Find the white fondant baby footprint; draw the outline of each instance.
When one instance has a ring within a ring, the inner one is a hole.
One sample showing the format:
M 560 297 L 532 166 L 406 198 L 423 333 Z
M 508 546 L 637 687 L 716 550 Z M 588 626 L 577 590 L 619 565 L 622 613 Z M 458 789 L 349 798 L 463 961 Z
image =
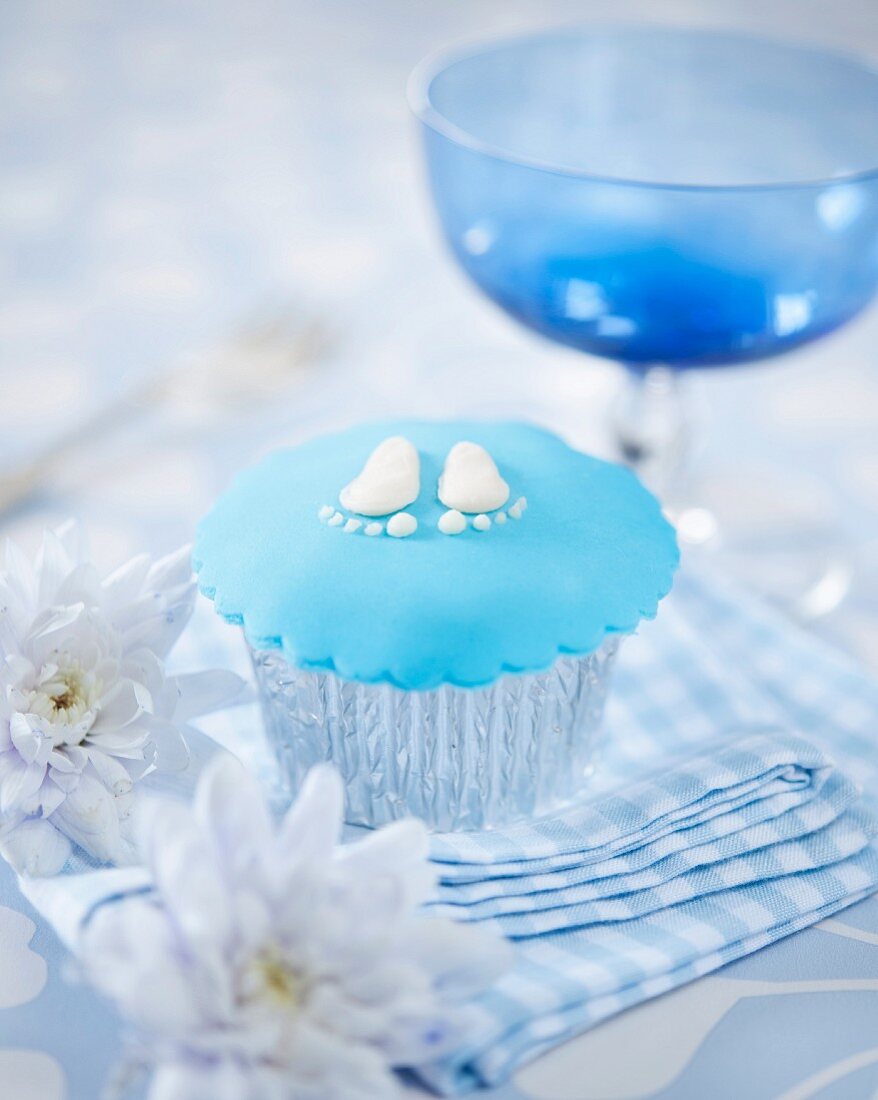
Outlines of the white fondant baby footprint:
M 320 506 L 317 518 L 331 527 L 341 527 L 345 535 L 361 532 L 370 538 L 386 533 L 396 538 L 404 538 L 413 534 L 418 525 L 414 516 L 401 510 L 417 499 L 420 491 L 420 457 L 412 443 L 400 435 L 383 440 L 369 455 L 360 473 L 340 491 L 339 500 L 345 510 L 357 515 L 346 515 L 330 505 Z M 365 522 L 362 517 L 371 518 L 389 516 L 388 522 Z
M 449 452 L 438 484 L 438 495 L 441 502 L 448 508 L 464 513 L 487 513 L 502 507 L 509 498 L 509 486 L 502 478 L 494 461 L 484 447 L 472 442 L 462 441 L 453 446 Z
M 450 509 L 440 519 L 438 525 L 440 531 L 446 534 L 458 534 L 466 529 L 467 521 L 464 512 L 472 516 L 471 525 L 476 532 L 487 532 L 495 525 L 505 525 L 509 517 L 519 520 L 526 506 L 525 498 L 521 497 L 506 511 L 498 510 L 508 501 L 510 494 L 509 486 L 502 478 L 495 462 L 486 449 L 470 441 L 460 441 L 448 453 L 438 486 L 438 499 Z
M 394 538 L 407 538 L 417 530 L 418 520 L 403 508 L 417 500 L 420 490 L 420 457 L 412 443 L 401 435 L 383 440 L 368 457 L 359 475 L 341 490 L 338 498 L 345 512 L 325 503 L 317 510 L 318 519 L 329 527 L 340 527 L 345 534 L 361 533 L 369 537 L 386 534 Z M 519 521 L 527 504 L 525 497 L 520 497 L 505 511 L 498 510 L 509 500 L 510 491 L 491 456 L 484 447 L 469 441 L 460 441 L 448 453 L 437 486 L 438 498 L 448 509 L 438 518 L 437 527 L 442 534 L 453 536 L 465 532 L 470 524 L 476 532 L 488 532 L 495 524 L 504 525 L 509 517 Z M 384 522 L 365 522 L 363 517 L 372 518 L 377 516 L 384 518 Z
M 420 459 L 417 451 L 411 442 L 401 436 L 393 436 L 384 440 L 370 454 L 360 474 L 341 490 L 339 497 L 340 503 L 347 511 L 370 517 L 383 516 L 399 511 L 416 500 L 420 491 Z

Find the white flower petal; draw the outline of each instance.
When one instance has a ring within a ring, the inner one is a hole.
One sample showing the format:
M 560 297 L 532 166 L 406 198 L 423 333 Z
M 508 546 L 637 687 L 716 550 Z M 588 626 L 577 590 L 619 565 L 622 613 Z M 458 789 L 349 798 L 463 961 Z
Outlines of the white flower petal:
M 154 704 L 158 696 L 165 690 L 166 684 L 163 662 L 149 649 L 142 648 L 131 652 L 127 652 L 120 664 L 118 670 L 119 676 L 135 680 L 145 686 Z
M 101 588 L 99 572 L 91 562 L 80 562 L 64 580 L 60 586 L 56 595 L 56 603 L 83 603 L 86 607 L 95 608 L 100 607 L 101 597 Z
M 52 822 L 72 840 L 98 860 L 104 862 L 125 862 L 127 855 L 121 841 L 118 811 L 113 795 L 95 778 L 86 774 L 79 776 L 79 781 L 53 815 Z
M 46 765 L 37 763 L 27 764 L 13 753 L 0 754 L 0 814 L 5 814 L 18 807 L 38 791 L 46 774 Z
M 144 647 L 149 648 L 161 658 L 165 658 L 173 647 L 187 625 L 194 609 L 194 599 L 195 591 L 193 587 L 192 596 L 184 602 L 175 604 L 145 618 L 131 627 L 121 632 L 123 648 L 127 652 Z
M 145 686 L 129 679 L 117 680 L 101 698 L 98 716 L 92 729 L 92 736 L 99 735 L 104 731 L 116 731 L 136 721 L 143 713 L 151 708 L 151 699 Z
M 132 790 L 133 782 L 127 770 L 121 763 L 109 756 L 97 750 L 93 749 L 87 752 L 88 761 L 95 772 L 102 785 L 115 796 L 126 794 Z
M 12 687 L 19 687 L 36 674 L 33 664 L 20 653 L 10 652 L 4 658 L 0 675 L 3 681 Z
M 16 618 L 10 597 L 6 597 L 0 588 L 0 657 L 13 652 L 18 645 L 20 625 L 16 623 Z
M 328 858 L 340 838 L 343 815 L 344 789 L 339 773 L 331 765 L 318 765 L 310 770 L 294 803 L 284 818 L 278 837 L 279 849 L 288 857 Z
M 187 722 L 194 718 L 211 713 L 227 705 L 240 694 L 245 686 L 245 682 L 233 672 L 225 670 L 208 670 L 192 674 L 186 674 L 175 677 L 173 682 L 178 692 L 178 699 L 173 715 L 176 721 Z
M 90 979 L 107 996 L 114 1000 L 134 1022 L 155 1032 L 176 1037 L 203 1026 L 205 1015 L 198 1003 L 198 990 L 187 973 L 172 926 L 160 908 L 141 896 L 134 895 L 120 902 L 107 903 L 95 912 L 81 933 L 79 950 Z
M 137 783 L 143 778 L 155 770 L 155 750 L 151 743 L 144 746 L 142 759 L 135 757 L 125 757 L 113 756 L 115 761 L 125 768 L 133 783 Z
M 151 568 L 151 560 L 148 554 L 143 553 L 136 556 L 107 576 L 102 583 L 105 601 L 108 605 L 117 607 L 136 600 L 142 591 L 145 580 Z
M 190 761 L 190 754 L 186 741 L 181 732 L 174 724 L 151 716 L 148 722 L 148 735 L 155 749 L 155 767 L 162 772 L 183 772 L 188 768 Z
M 198 784 L 193 806 L 196 819 L 213 839 L 220 857 L 239 872 L 249 866 L 268 849 L 272 841 L 272 828 L 267 808 L 256 778 L 230 753 L 221 753 L 212 759 L 206 767 Z
M 37 762 L 44 766 L 48 761 L 52 748 L 53 742 L 52 737 L 42 727 L 41 721 L 36 716 L 17 713 L 12 716 L 9 722 L 9 731 L 11 742 L 23 760 L 29 764 Z
M 143 758 L 145 750 L 149 743 L 148 736 L 148 730 L 139 723 L 130 725 L 120 730 L 109 733 L 101 732 L 87 737 L 84 743 L 89 750 L 93 749 L 121 759 L 137 761 Z
M 12 595 L 26 604 L 36 604 L 38 583 L 33 567 L 17 545 L 11 540 L 7 540 L 5 554 L 5 582 Z
M 59 653 L 70 639 L 77 640 L 77 634 L 81 634 L 88 625 L 88 617 L 84 604 L 78 603 L 68 606 L 55 608 L 39 613 L 35 619 L 29 636 L 26 641 L 28 654 L 33 663 L 37 667 L 54 663 Z M 77 649 L 81 654 L 81 647 L 77 645 Z
M 434 893 L 437 877 L 436 867 L 428 861 L 429 845 L 428 831 L 421 821 L 413 818 L 399 821 L 369 833 L 364 837 L 342 847 L 336 857 L 346 873 L 371 882 L 391 868 L 407 884 L 405 907 L 412 908 L 427 901 Z
M 77 770 L 73 769 L 66 772 L 52 766 L 51 771 L 51 782 L 59 788 L 64 794 L 68 793 L 78 785 L 81 772 Z
M 39 641 L 45 637 L 66 630 L 71 626 L 81 622 L 86 616 L 86 609 L 84 603 L 77 602 L 69 605 L 47 608 L 41 611 L 34 620 L 30 642 Z
M 375 956 L 362 967 L 352 968 L 343 977 L 343 989 L 344 995 L 353 997 L 362 1004 L 385 1005 L 395 1002 L 402 996 L 419 999 L 430 995 L 432 987 L 432 976 L 419 968 L 418 963 L 408 957 L 404 950 L 383 956 Z M 335 982 L 335 990 L 341 990 L 342 986 Z
M 275 914 L 269 899 L 261 891 L 255 882 L 251 887 L 239 886 L 229 897 L 233 920 L 239 936 L 238 951 L 243 952 L 257 951 L 265 942 L 270 942 L 275 932 L 274 924 Z
M 48 529 L 44 531 L 42 543 L 35 562 L 35 570 L 38 580 L 37 600 L 44 605 L 49 606 L 57 602 L 57 594 L 65 578 L 74 569 L 76 562 L 69 554 L 64 544 L 55 531 Z
M 267 1093 L 257 1090 L 257 1083 L 246 1069 L 229 1060 L 216 1064 L 203 1063 L 194 1059 L 190 1062 L 172 1062 L 161 1065 L 154 1074 L 147 1100 L 275 1100 Z M 278 1100 L 288 1100 L 291 1094 L 277 1093 Z
M 62 748 L 54 749 L 50 752 L 48 760 L 53 778 L 59 774 L 65 775 L 73 773 L 78 775 L 88 763 L 88 751 L 76 745 L 66 745 Z
M 227 942 L 231 934 L 228 890 L 224 881 L 223 870 L 208 836 L 200 828 L 193 828 L 191 814 L 179 804 L 154 801 L 144 808 L 139 826 L 144 839 L 143 847 L 158 889 L 175 921 L 185 936 L 195 944 L 208 945 L 210 949 Z
M 143 588 L 148 591 L 161 591 L 180 586 L 191 582 L 193 575 L 191 560 L 191 545 L 187 544 L 157 560 L 151 568 Z
M 461 1001 L 474 995 L 492 983 L 512 964 L 512 950 L 508 942 L 497 935 L 473 925 L 464 926 L 449 920 L 425 917 L 411 923 L 405 931 L 401 945 L 420 965 L 433 973 L 436 984 L 443 996 L 453 1001 Z
M 71 518 L 54 527 L 55 533 L 72 560 L 76 562 L 82 562 L 89 557 L 88 537 L 84 526 L 76 518 Z
M 297 1100 L 300 1096 L 308 1100 L 322 1100 L 326 1097 L 342 1097 L 346 1100 L 395 1100 L 400 1094 L 399 1081 L 390 1071 L 387 1061 L 382 1052 L 370 1046 L 346 1041 L 343 1037 L 321 1028 L 311 1027 L 305 1019 L 290 1038 L 292 1048 L 290 1055 L 293 1066 L 292 1091 Z
M 142 627 L 144 623 L 149 623 L 159 618 L 165 611 L 168 605 L 169 594 L 165 593 L 139 594 L 136 599 L 120 607 L 114 609 L 112 615 L 112 626 L 122 635 L 132 635 Z M 149 644 L 144 641 L 143 645 Z
M 0 836 L 0 853 L 19 874 L 33 877 L 54 875 L 61 870 L 69 857 L 71 850 L 70 842 L 48 821 L 37 818 L 23 821 L 8 832 Z
M 346 996 L 347 991 L 334 982 L 317 985 L 309 997 L 308 1008 L 309 1020 L 331 1032 L 336 1032 L 353 1042 L 380 1042 L 387 1029 L 387 1018 L 384 1004 L 377 998 L 371 1002 Z M 409 967 L 404 969 L 409 975 L 414 968 Z
M 40 793 L 41 812 L 43 817 L 48 818 L 60 805 L 66 797 L 67 792 L 54 781 L 54 777 L 50 775 L 49 779 L 43 783 Z

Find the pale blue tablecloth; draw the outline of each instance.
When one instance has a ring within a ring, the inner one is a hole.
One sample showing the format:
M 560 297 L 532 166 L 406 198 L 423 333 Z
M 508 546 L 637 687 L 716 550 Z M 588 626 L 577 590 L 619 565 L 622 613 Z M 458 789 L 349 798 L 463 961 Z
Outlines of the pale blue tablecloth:
M 873 0 L 842 0 L 824 10 L 798 1 L 714 0 L 663 7 L 640 0 L 620 0 L 610 13 L 598 0 L 549 0 L 537 6 L 487 0 L 452 6 L 443 3 L 219 4 L 102 8 L 87 1 L 6 4 L 0 17 L 0 80 L 6 112 L 0 122 L 0 234 L 6 290 L 0 313 L 0 382 L 4 398 L 0 464 L 25 456 L 132 378 L 221 341 L 241 322 L 291 302 L 323 311 L 340 346 L 334 362 L 267 408 L 236 408 L 233 431 L 209 410 L 186 406 L 164 420 L 142 415 L 98 448 L 95 459 L 68 464 L 51 490 L 2 520 L 2 532 L 33 544 L 38 527 L 77 512 L 89 521 L 105 565 L 139 549 L 163 552 L 190 537 L 193 522 L 236 468 L 273 442 L 373 412 L 533 415 L 591 449 L 602 446 L 601 422 L 616 379 L 614 369 L 535 341 L 481 301 L 447 263 L 431 224 L 402 91 L 407 70 L 425 51 L 455 38 L 573 19 L 642 17 L 732 25 L 878 51 L 878 27 Z M 834 918 L 604 1024 L 524 1070 L 497 1096 L 549 1100 L 694 1100 L 774 1100 L 797 1085 L 800 1099 L 871 1100 L 878 1088 L 878 901 L 868 900 Z M 862 569 L 849 602 L 817 628 L 878 668 L 878 589 L 874 567 L 878 528 L 878 373 L 875 369 L 876 319 L 874 313 L 834 338 L 766 370 L 716 373 L 695 386 L 713 407 L 708 444 L 697 455 L 706 473 L 723 467 L 749 512 L 757 508 L 750 471 L 778 462 L 801 475 L 805 506 L 828 495 L 839 507 L 839 525 Z M 0 870 L 0 1096 L 26 1100 L 92 1100 L 116 1054 L 116 1024 L 105 1008 L 66 978 L 53 933 L 33 919 L 5 867 Z M 207 662 L 225 655 L 228 643 L 207 628 L 198 637 L 215 637 Z

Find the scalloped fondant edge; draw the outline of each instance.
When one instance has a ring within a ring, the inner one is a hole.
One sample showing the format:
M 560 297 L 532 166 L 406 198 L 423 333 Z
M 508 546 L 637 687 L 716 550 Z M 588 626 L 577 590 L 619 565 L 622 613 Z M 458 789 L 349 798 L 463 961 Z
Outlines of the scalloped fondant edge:
M 242 629 L 248 645 L 257 650 L 278 649 L 289 663 L 295 667 L 315 671 L 330 672 L 344 679 L 365 684 L 386 683 L 402 691 L 431 691 L 447 685 L 460 689 L 478 689 L 494 682 L 504 675 L 523 675 L 548 670 L 563 656 L 585 657 L 599 649 L 606 639 L 613 636 L 623 637 L 633 634 L 641 621 L 650 621 L 656 618 L 660 602 L 670 593 L 680 559 L 679 546 L 668 582 L 656 597 L 653 606 L 648 609 L 639 609 L 634 622 L 629 625 L 605 625 L 595 643 L 587 647 L 571 646 L 559 641 L 543 661 L 530 663 L 526 666 L 512 666 L 501 660 L 496 666 L 493 674 L 471 681 L 463 682 L 446 673 L 440 673 L 437 679 L 415 684 L 407 683 L 389 668 L 371 677 L 343 674 L 338 671 L 332 656 L 312 657 L 295 653 L 287 643 L 283 635 L 254 638 L 247 627 L 246 614 L 240 610 L 220 610 L 216 603 L 223 601 L 217 586 L 203 582 L 199 576 L 204 564 L 193 555 L 192 564 L 198 580 L 198 591 L 213 603 L 216 612 L 225 622 Z

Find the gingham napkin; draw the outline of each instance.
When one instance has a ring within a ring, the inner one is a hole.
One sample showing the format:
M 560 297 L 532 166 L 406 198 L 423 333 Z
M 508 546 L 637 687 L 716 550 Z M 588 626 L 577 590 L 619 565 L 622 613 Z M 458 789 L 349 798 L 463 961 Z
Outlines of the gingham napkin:
M 662 993 L 807 926 L 878 890 L 878 850 L 875 839 L 878 804 L 878 687 L 844 658 L 714 577 L 685 572 L 657 619 L 624 645 L 607 717 L 607 751 L 601 768 L 584 803 L 547 821 L 488 834 L 436 837 L 433 845 L 442 880 L 437 908 L 460 919 L 485 921 L 516 941 L 518 965 L 472 1009 L 467 1044 L 421 1076 L 446 1095 L 500 1082 L 522 1063 L 621 1010 Z
M 878 821 L 861 803 L 856 786 L 830 766 L 826 757 L 810 743 L 782 733 L 764 733 L 722 746 L 614 794 L 600 797 L 543 823 L 489 835 L 436 838 L 442 884 L 437 910 L 461 920 L 482 922 L 518 942 L 517 968 L 472 1010 L 467 1047 L 423 1076 L 441 1093 L 458 1093 L 476 1084 L 496 1083 L 529 1057 L 617 1011 L 673 987 L 811 923 L 878 888 L 878 853 L 873 846 Z
M 442 880 L 435 906 L 459 919 L 488 922 L 516 942 L 516 966 L 488 995 L 469 1006 L 468 1041 L 450 1057 L 420 1073 L 426 1084 L 448 1095 L 499 1082 L 526 1060 L 630 1005 L 659 994 L 819 920 L 878 889 L 874 813 L 878 805 L 878 687 L 840 656 L 712 577 L 685 572 L 656 620 L 624 645 L 607 716 L 606 753 L 584 802 L 544 822 L 491 833 L 436 836 L 432 851 Z M 120 894 L 143 888 L 135 871 L 71 875 L 26 890 L 59 931 L 71 938 L 85 913 Z M 261 740 L 253 737 L 253 717 L 243 707 L 212 718 L 209 731 L 269 781 L 274 771 Z M 222 651 L 236 635 L 203 618 L 203 632 L 190 631 L 188 661 L 231 663 Z
M 833 865 L 866 849 L 877 830 L 873 817 L 855 804 L 859 796 L 853 784 L 833 773 L 827 758 L 805 741 L 776 732 L 743 739 L 616 793 L 596 799 L 538 825 L 521 826 L 504 832 L 437 839 L 434 856 L 441 861 L 441 901 L 434 908 L 458 920 L 493 923 L 505 936 L 516 939 L 645 916 L 671 906 L 740 886 Z

